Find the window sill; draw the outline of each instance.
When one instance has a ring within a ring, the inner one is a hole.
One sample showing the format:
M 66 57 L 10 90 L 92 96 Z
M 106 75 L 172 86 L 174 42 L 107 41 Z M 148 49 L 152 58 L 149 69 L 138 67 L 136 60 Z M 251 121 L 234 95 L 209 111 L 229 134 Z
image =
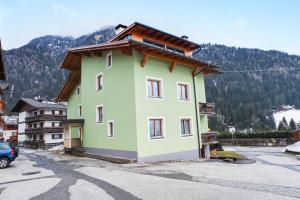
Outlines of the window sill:
M 163 98 L 163 97 L 149 96 L 147 96 L 147 98 L 152 99 L 157 99 L 162 100 Z
M 190 102 L 192 100 L 188 99 L 177 99 L 180 101 L 186 102 Z
M 192 134 L 188 134 L 184 135 L 181 135 L 181 137 L 190 137 L 194 135 Z
M 159 136 L 155 137 L 150 137 L 151 140 L 164 139 L 166 137 L 162 136 Z

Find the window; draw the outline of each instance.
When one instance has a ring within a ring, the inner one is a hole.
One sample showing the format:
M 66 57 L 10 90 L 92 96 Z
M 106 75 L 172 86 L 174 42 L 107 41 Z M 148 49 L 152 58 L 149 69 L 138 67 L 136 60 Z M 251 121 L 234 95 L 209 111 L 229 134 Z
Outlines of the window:
M 37 112 L 34 112 L 34 116 L 37 116 Z
M 161 81 L 162 80 L 148 79 L 147 80 L 147 93 L 148 97 L 155 98 L 162 98 Z
M 55 127 L 55 122 L 52 122 L 52 127 Z
M 163 136 L 163 119 L 149 119 L 148 122 L 149 132 L 150 138 L 162 138 Z
M 81 117 L 82 115 L 82 109 L 81 105 L 78 105 L 78 116 Z
M 190 100 L 189 93 L 189 85 L 184 83 L 178 83 L 177 86 L 178 95 L 178 99 L 184 101 L 188 101 Z
M 33 124 L 33 127 L 36 128 L 37 128 L 37 124 Z
M 110 53 L 107 53 L 106 58 L 106 68 L 108 68 L 112 66 L 112 52 L 108 52 Z
M 33 140 L 37 140 L 37 135 L 33 135 Z
M 55 115 L 55 110 L 52 110 L 52 115 Z
M 184 118 L 186 119 L 182 119 L 180 120 L 181 134 L 183 136 L 188 136 L 192 135 L 191 130 L 191 119 L 189 118 Z
M 43 122 L 41 122 L 40 125 L 40 127 L 43 127 Z
M 109 137 L 114 137 L 114 125 L 113 121 L 108 121 L 108 128 L 107 126 L 108 130 L 108 134 L 107 132 L 108 136 Z
M 52 134 L 51 136 L 53 140 L 58 139 L 62 139 L 62 134 Z
M 59 113 L 59 115 L 63 115 L 63 111 L 60 110 Z
M 96 109 L 96 122 L 98 123 L 102 123 L 103 121 L 103 106 L 101 105 L 102 106 L 97 106 Z
M 43 115 L 44 113 L 44 111 L 42 109 L 40 112 L 40 115 Z
M 103 88 L 103 74 L 101 73 L 102 74 L 98 74 L 96 77 L 96 91 L 101 91 Z
M 80 86 L 76 87 L 76 95 L 79 95 L 80 93 Z
M 43 140 L 43 135 L 39 135 L 39 140 Z

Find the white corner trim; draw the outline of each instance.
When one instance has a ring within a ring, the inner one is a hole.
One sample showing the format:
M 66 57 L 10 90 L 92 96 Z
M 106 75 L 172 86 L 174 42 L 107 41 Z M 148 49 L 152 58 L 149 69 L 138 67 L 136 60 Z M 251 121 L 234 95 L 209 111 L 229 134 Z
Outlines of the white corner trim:
M 95 88 L 96 92 L 104 91 L 103 90 L 103 84 L 104 80 L 103 82 L 104 77 L 102 72 L 98 74 L 97 74 L 95 78 Z M 101 85 L 102 87 L 99 91 L 98 88 L 98 77 L 101 76 L 102 76 L 101 81 Z
M 177 99 L 179 102 L 191 102 L 191 96 L 190 83 L 186 82 L 177 81 L 176 85 Z M 187 85 L 188 95 L 188 99 L 186 100 L 180 99 L 180 93 L 179 95 L 178 85 L 181 84 Z
M 194 136 L 193 122 L 193 118 L 190 116 L 180 116 L 179 119 L 179 131 L 180 131 L 179 133 L 181 138 L 189 138 Z M 181 120 L 184 120 L 182 119 L 186 119 L 190 120 L 190 126 L 191 134 L 189 135 L 182 135 L 181 132 L 182 132 L 181 127 Z
M 105 69 L 107 69 L 111 68 L 113 64 L 112 64 L 113 62 L 112 51 L 109 51 L 106 55 L 106 62 Z M 108 58 L 110 55 L 112 59 L 111 60 L 111 64 L 109 67 L 108 64 Z
M 81 92 L 80 89 L 81 88 L 80 85 L 78 85 L 75 90 L 75 95 L 78 96 L 79 96 Z M 79 93 L 77 93 L 77 92 L 79 88 Z
M 96 124 L 103 124 L 104 118 L 104 111 L 103 107 L 104 109 L 103 104 L 99 104 L 101 105 L 96 105 L 95 110 L 95 115 L 96 119 L 95 117 Z M 101 107 L 102 107 L 102 122 L 99 122 L 98 115 L 98 108 Z
M 107 138 L 112 139 L 114 139 L 115 135 L 115 125 L 114 120 L 108 120 L 107 123 Z M 111 123 L 112 121 L 113 127 L 112 125 L 113 131 L 113 136 L 110 136 L 109 133 L 109 123 Z
M 79 118 L 82 117 L 82 107 L 80 103 L 77 107 L 77 115 Z
M 163 100 L 164 98 L 164 83 L 162 78 L 161 78 L 146 76 L 145 79 L 146 95 L 146 99 L 159 100 Z M 149 97 L 148 94 L 148 80 L 155 80 L 160 81 L 160 89 L 161 97 Z
M 166 132 L 165 121 L 165 117 L 163 116 L 150 116 L 152 117 L 147 117 L 147 132 L 148 140 L 151 141 L 158 141 L 165 140 L 167 136 Z M 152 138 L 150 136 L 150 131 L 149 120 L 152 119 L 162 119 L 162 137 Z

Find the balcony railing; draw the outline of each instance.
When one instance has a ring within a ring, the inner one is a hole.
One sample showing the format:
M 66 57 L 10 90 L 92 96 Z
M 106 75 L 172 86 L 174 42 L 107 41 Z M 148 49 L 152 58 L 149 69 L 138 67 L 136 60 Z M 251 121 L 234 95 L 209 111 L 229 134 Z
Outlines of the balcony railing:
M 202 133 L 201 135 L 202 139 L 202 143 L 205 144 L 211 144 L 218 143 L 217 138 L 217 132 L 209 132 L 205 133 Z
M 215 107 L 214 103 L 199 103 L 199 109 L 200 115 L 213 115 L 214 113 L 214 105 Z
M 39 121 L 61 121 L 66 120 L 66 116 L 64 115 L 52 115 L 43 114 L 34 116 L 27 117 L 25 118 L 25 122 L 27 123 Z
M 35 134 L 50 133 L 63 133 L 63 127 L 41 127 L 37 128 L 26 128 L 25 130 L 25 134 Z

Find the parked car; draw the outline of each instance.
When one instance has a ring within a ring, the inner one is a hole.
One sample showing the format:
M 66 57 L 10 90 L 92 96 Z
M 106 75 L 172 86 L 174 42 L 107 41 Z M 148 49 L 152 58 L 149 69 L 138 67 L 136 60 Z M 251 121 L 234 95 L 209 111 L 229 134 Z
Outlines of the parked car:
M 17 155 L 16 151 L 15 150 L 10 143 L 4 142 L 0 142 L 0 169 L 2 169 L 8 167 L 10 163 L 16 159 Z

